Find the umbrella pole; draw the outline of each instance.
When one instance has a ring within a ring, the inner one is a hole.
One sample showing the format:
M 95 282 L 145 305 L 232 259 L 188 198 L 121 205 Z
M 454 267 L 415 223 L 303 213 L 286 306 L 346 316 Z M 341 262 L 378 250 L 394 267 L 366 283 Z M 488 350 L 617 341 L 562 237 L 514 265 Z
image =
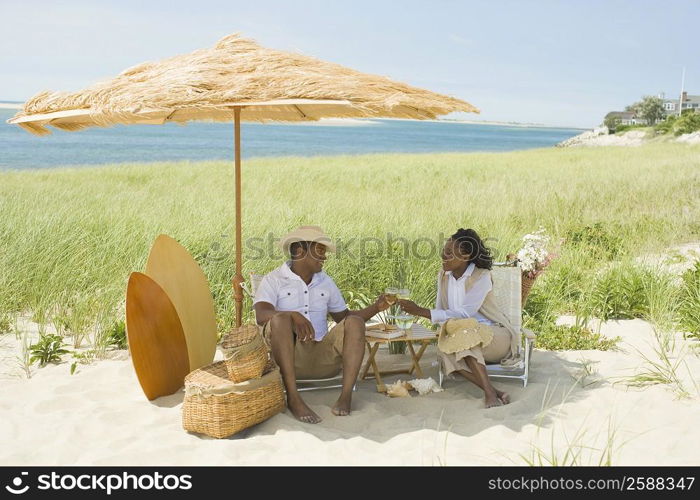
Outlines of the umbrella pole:
M 234 107 L 234 114 L 235 155 L 235 198 L 236 204 L 235 208 L 236 214 L 236 237 L 235 266 L 236 272 L 233 278 L 233 283 L 235 306 L 235 323 L 238 328 L 242 323 L 243 305 L 243 295 L 242 284 L 244 281 L 242 274 L 242 239 L 241 222 L 242 218 L 241 207 L 241 151 L 240 128 L 240 117 L 241 107 Z

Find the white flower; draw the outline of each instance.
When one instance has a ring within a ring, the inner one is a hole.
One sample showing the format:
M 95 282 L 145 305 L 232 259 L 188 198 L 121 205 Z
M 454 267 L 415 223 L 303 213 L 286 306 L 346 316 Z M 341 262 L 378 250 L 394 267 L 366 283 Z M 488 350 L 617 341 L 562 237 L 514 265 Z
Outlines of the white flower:
M 546 233 L 545 229 L 541 227 L 540 229 L 531 234 L 526 234 L 523 238 L 523 247 L 518 251 L 516 255 L 521 264 L 521 267 L 524 272 L 531 272 L 537 270 L 546 260 L 549 254 L 546 248 L 551 238 Z

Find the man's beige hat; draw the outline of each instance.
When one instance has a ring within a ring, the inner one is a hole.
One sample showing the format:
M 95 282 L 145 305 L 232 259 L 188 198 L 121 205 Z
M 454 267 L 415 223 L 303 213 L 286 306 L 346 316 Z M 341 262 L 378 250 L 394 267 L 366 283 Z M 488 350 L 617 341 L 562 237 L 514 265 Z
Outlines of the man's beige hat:
M 444 353 L 448 354 L 472 348 L 478 345 L 485 347 L 493 340 L 493 331 L 489 326 L 478 322 L 475 318 L 468 318 L 466 319 L 450 319 L 442 324 L 438 338 L 438 349 Z
M 305 241 L 316 242 L 324 245 L 328 251 L 336 252 L 336 247 L 329 237 L 325 234 L 320 226 L 309 225 L 307 226 L 301 226 L 284 236 L 281 240 L 280 244 L 282 249 L 285 254 L 289 253 L 289 249 L 292 243 L 296 242 Z

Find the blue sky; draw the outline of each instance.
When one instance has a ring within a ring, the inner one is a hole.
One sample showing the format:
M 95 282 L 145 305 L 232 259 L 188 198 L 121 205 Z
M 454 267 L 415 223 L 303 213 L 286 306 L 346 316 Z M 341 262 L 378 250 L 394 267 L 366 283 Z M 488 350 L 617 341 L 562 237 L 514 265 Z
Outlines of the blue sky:
M 700 95 L 700 36 L 697 28 L 700 17 L 700 0 L 474 1 L 305 1 L 289 2 L 260 0 L 250 1 L 18 1 L 0 0 L 3 21 L 0 33 L 0 99 L 21 101 L 42 90 L 77 90 L 145 60 L 153 60 L 210 46 L 227 33 L 240 32 L 272 48 L 295 51 L 462 98 L 481 108 L 482 114 L 462 117 L 487 120 L 530 122 L 568 126 L 595 127 L 608 110 L 620 109 L 646 94 L 664 93 L 678 97 L 682 67 L 686 66 L 686 90 Z

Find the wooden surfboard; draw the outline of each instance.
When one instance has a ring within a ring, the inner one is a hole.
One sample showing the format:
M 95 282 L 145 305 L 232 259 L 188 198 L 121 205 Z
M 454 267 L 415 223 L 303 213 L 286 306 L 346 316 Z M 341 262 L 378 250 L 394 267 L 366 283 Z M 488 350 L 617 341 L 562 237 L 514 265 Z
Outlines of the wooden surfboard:
M 187 250 L 174 239 L 162 233 L 156 239 L 151 249 L 146 266 L 145 274 L 154 279 L 166 292 L 179 316 L 187 346 L 190 370 L 193 370 L 212 363 L 216 351 L 217 329 L 213 298 L 205 274 Z
M 146 396 L 150 400 L 175 393 L 183 386 L 185 377 L 190 371 L 185 338 L 177 312 L 166 293 L 153 279 L 142 273 L 132 272 L 129 279 L 126 297 L 126 326 L 128 342 L 132 360 L 139 382 Z

